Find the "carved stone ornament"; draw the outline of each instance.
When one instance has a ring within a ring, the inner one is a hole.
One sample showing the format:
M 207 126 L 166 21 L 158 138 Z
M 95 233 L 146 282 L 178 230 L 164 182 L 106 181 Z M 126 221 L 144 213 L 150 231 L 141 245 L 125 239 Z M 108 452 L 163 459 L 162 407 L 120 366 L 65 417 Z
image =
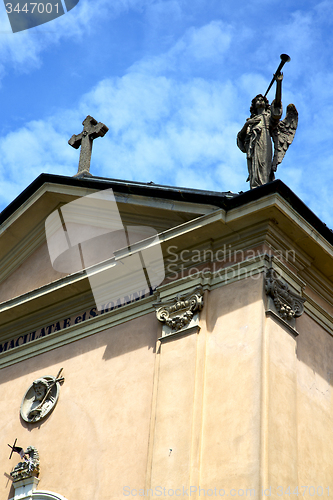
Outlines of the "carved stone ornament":
M 50 376 L 45 376 L 34 381 L 27 390 L 23 398 L 20 409 L 20 413 L 23 420 L 30 423 L 38 422 L 45 418 L 54 408 L 58 400 L 60 387 L 60 383 L 64 381 L 63 377 L 59 378 L 62 368 L 56 377 Z
M 268 269 L 266 276 L 265 290 L 268 296 L 272 298 L 277 312 L 282 319 L 289 321 L 297 317 L 301 316 L 304 311 L 304 305 L 305 299 L 290 290 L 289 286 L 285 283 L 273 269 Z
M 24 479 L 32 477 L 37 477 L 39 474 L 39 454 L 37 449 L 33 446 L 29 446 L 24 453 L 23 461 L 18 463 L 11 472 L 10 474 L 14 482 Z
M 157 319 L 168 326 L 172 331 L 176 332 L 185 328 L 189 325 L 194 316 L 194 314 L 200 311 L 203 307 L 203 289 L 200 287 L 190 294 L 181 296 L 179 295 L 167 304 L 157 309 L 156 312 Z

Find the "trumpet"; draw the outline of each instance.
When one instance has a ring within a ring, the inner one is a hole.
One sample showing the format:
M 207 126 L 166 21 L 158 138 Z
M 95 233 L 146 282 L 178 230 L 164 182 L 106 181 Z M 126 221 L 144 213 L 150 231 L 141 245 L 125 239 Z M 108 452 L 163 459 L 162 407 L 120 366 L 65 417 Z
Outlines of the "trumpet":
M 286 54 L 281 54 L 280 57 L 281 61 L 271 81 L 265 94 L 264 93 L 264 97 L 266 97 L 276 78 L 281 72 L 281 70 L 286 62 L 289 62 L 291 58 Z

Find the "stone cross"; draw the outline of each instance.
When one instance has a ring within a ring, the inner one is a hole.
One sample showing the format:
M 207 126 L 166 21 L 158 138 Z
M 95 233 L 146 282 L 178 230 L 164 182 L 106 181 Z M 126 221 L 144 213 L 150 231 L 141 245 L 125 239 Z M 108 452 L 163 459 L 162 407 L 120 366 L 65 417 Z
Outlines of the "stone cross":
M 109 130 L 107 126 L 100 122 L 98 122 L 92 117 L 89 114 L 82 123 L 84 127 L 82 132 L 78 135 L 74 135 L 69 139 L 68 143 L 77 150 L 81 146 L 80 156 L 78 170 L 77 174 L 74 176 L 78 176 L 81 174 L 89 174 L 91 157 L 93 140 L 98 137 L 103 137 Z

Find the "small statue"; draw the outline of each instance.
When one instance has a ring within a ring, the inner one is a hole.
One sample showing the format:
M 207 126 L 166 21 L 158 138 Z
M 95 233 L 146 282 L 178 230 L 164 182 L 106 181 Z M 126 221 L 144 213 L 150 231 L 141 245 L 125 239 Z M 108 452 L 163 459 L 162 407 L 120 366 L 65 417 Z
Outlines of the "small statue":
M 247 120 L 245 124 L 237 136 L 237 145 L 247 156 L 248 171 L 249 175 L 247 181 L 250 181 L 250 189 L 254 188 L 274 180 L 277 167 L 282 161 L 289 146 L 292 142 L 296 131 L 298 120 L 298 112 L 293 104 L 288 105 L 285 119 L 280 121 L 282 114 L 282 105 L 281 100 L 283 75 L 280 71 L 284 63 L 291 59 L 283 53 L 281 56 L 282 61 L 265 95 L 258 94 L 252 101 L 250 109 L 251 116 Z M 274 81 L 276 81 L 276 94 L 275 99 L 270 106 L 266 95 Z M 271 138 L 273 139 L 274 147 L 274 157 L 273 155 Z
M 26 450 L 20 453 L 21 458 L 23 458 L 23 461 L 18 463 L 14 468 L 10 474 L 14 481 L 19 481 L 19 480 L 28 478 L 33 476 L 37 477 L 39 474 L 39 454 L 37 449 L 33 446 L 29 446 Z

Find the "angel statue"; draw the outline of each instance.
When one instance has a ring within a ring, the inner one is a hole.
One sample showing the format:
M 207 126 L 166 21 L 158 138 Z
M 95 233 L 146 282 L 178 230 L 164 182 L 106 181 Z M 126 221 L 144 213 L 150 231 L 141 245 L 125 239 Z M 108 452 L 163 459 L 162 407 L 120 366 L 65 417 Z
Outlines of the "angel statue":
M 282 106 L 281 99 L 283 74 L 278 70 L 272 79 L 276 81 L 276 95 L 274 100 L 270 106 L 267 97 L 260 94 L 255 97 L 252 101 L 250 109 L 251 116 L 237 135 L 237 144 L 241 151 L 247 154 L 247 162 L 249 175 L 247 181 L 250 181 L 250 187 L 251 189 L 274 180 L 277 167 L 282 161 L 289 146 L 292 142 L 296 131 L 298 120 L 298 113 L 295 106 L 292 104 L 287 105 L 287 111 L 285 119 L 280 121 L 282 114 Z M 274 147 L 274 156 L 273 154 L 271 137 L 273 139 Z

